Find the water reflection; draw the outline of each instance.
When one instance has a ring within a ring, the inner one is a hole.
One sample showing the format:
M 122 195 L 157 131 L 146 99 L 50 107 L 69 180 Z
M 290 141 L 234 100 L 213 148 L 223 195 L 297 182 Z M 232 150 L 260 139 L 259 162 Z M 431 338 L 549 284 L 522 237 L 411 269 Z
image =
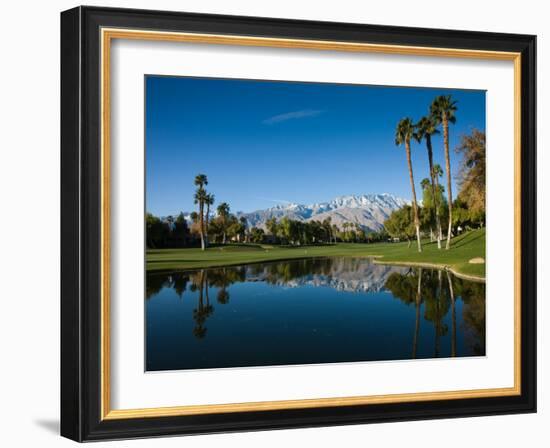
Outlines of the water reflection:
M 395 297 L 408 305 L 415 304 L 415 326 L 411 358 L 416 358 L 417 342 L 420 326 L 420 309 L 424 306 L 424 319 L 433 325 L 434 341 L 433 357 L 439 357 L 441 353 L 441 338 L 449 333 L 449 327 L 444 320 L 451 309 L 451 318 L 450 357 L 457 357 L 457 297 L 463 301 L 462 313 L 463 329 L 466 333 L 471 350 L 474 355 L 485 355 L 485 284 L 463 280 L 441 270 L 417 268 L 411 269 L 405 274 L 392 273 L 386 282 L 385 286 Z
M 363 258 L 333 257 L 286 261 L 194 270 L 164 274 L 148 274 L 146 287 L 147 309 L 147 369 L 152 370 L 347 361 L 468 356 L 485 355 L 485 285 L 459 279 L 447 272 L 429 269 L 377 265 Z M 215 297 L 216 307 L 212 303 L 211 297 Z

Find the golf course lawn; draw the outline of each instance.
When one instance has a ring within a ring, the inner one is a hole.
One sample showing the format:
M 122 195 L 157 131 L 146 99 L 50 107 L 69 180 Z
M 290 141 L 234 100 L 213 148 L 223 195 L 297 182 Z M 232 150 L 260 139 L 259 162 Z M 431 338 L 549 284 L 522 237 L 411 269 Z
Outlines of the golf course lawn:
M 485 228 L 468 232 L 453 238 L 450 250 L 438 250 L 435 242 L 424 241 L 422 253 L 418 253 L 415 242 L 408 248 L 406 242 L 398 243 L 378 243 L 372 244 L 346 243 L 318 246 L 277 246 L 262 244 L 233 244 L 208 248 L 204 251 L 197 249 L 147 249 L 146 267 L 148 271 L 166 271 L 235 265 L 250 263 L 313 257 L 334 256 L 377 257 L 376 262 L 396 264 L 418 265 L 445 267 L 460 275 L 484 279 L 485 275 L 485 264 L 472 264 L 468 261 L 477 257 L 485 258 Z

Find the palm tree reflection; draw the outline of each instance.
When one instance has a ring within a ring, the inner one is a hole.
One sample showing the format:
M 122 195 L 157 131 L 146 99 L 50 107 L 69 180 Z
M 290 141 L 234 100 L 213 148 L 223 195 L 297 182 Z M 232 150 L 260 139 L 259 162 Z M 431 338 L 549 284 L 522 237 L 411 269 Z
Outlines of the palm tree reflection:
M 430 288 L 431 285 L 427 281 L 427 287 L 437 292 L 435 300 L 427 300 L 426 305 L 425 316 L 426 320 L 433 322 L 435 331 L 434 352 L 434 357 L 439 357 L 441 352 L 441 337 L 446 335 L 448 331 L 448 326 L 444 324 L 443 320 L 447 313 L 450 305 L 448 289 L 444 288 L 442 277 L 442 271 L 437 271 L 437 288 L 435 289 Z
M 456 308 L 455 299 L 451 277 L 449 272 L 447 272 L 447 277 L 451 301 L 452 311 L 452 326 L 451 349 L 451 356 L 454 357 L 456 356 Z
M 207 333 L 206 321 L 214 312 L 214 307 L 210 302 L 210 288 L 219 288 L 216 296 L 218 303 L 223 305 L 229 302 L 230 295 L 227 289 L 230 285 L 236 282 L 241 282 L 245 280 L 245 271 L 241 268 L 221 268 L 219 269 L 203 269 L 189 273 L 191 281 L 191 290 L 198 293 L 198 301 L 197 306 L 193 311 L 193 317 L 195 324 L 193 331 L 194 336 L 198 339 L 203 339 Z
M 415 304 L 415 322 L 412 343 L 412 359 L 416 358 L 419 349 L 420 309 L 424 306 L 424 320 L 431 322 L 434 330 L 433 356 L 438 357 L 442 356 L 441 339 L 450 332 L 445 320 L 450 310 L 451 329 L 449 353 L 451 357 L 457 356 L 457 319 L 456 310 L 458 297 L 463 300 L 463 326 L 465 341 L 474 355 L 485 355 L 485 284 L 477 283 L 462 280 L 440 270 L 416 269 L 411 268 L 407 273 L 401 274 L 396 272 L 391 274 L 386 282 L 385 286 L 395 297 L 408 305 Z M 445 273 L 446 281 L 442 280 Z
M 419 272 L 417 286 L 417 291 L 415 303 L 416 310 L 415 327 L 415 331 L 414 335 L 412 355 L 412 359 L 416 359 L 418 337 L 420 322 L 420 308 L 422 295 L 421 292 L 421 288 L 422 270 L 420 267 Z
M 192 284 L 191 289 L 193 291 L 198 291 L 198 305 L 193 311 L 193 318 L 195 321 L 195 325 L 193 333 L 197 339 L 202 339 L 206 336 L 207 330 L 205 323 L 208 317 L 214 312 L 214 308 L 210 303 L 209 298 L 208 275 L 207 270 L 200 270 L 191 275 Z

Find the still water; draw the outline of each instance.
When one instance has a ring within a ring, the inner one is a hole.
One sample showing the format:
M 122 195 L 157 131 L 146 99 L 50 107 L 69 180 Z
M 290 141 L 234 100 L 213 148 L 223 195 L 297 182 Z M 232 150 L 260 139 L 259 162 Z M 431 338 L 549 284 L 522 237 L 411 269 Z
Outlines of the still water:
M 146 296 L 146 367 L 147 371 L 211 368 L 387 360 L 422 358 L 485 356 L 485 284 L 461 280 L 444 271 L 381 265 L 364 258 L 333 257 L 285 261 L 147 275 Z

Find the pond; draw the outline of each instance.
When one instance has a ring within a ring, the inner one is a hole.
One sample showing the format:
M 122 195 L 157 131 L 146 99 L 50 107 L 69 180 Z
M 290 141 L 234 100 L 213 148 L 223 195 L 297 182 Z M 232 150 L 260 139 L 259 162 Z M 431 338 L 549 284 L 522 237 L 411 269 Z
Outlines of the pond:
M 448 357 L 485 356 L 485 284 L 463 280 L 440 270 L 380 265 L 367 258 L 332 257 L 305 259 L 166 273 L 148 273 L 146 289 L 146 367 L 147 371 L 366 361 L 397 360 Z

